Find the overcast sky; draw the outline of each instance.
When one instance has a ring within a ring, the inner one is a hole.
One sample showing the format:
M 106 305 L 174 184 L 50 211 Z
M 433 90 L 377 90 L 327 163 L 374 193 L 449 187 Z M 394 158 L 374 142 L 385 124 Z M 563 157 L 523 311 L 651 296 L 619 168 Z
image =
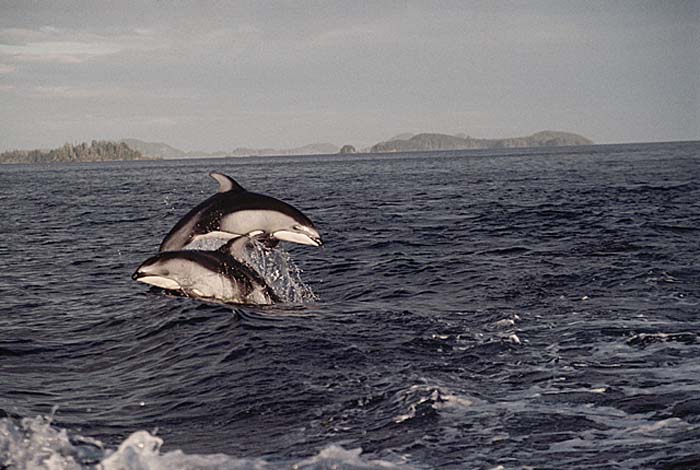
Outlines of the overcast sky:
M 229 150 L 241 146 L 285 148 L 316 142 L 366 146 L 403 132 L 463 132 L 476 137 L 520 136 L 547 129 L 575 131 L 600 143 L 700 139 L 700 1 L 433 1 L 163 1 L 0 0 L 0 150 L 59 146 L 65 142 L 132 137 L 165 142 L 185 150 Z

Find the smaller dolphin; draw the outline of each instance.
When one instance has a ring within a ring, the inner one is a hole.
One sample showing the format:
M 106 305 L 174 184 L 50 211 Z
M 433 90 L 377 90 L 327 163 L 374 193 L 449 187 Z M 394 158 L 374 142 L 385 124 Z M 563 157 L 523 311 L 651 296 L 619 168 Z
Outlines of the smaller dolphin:
M 175 225 L 162 241 L 159 252 L 180 250 L 192 242 L 202 238 L 212 237 L 229 239 L 246 235 L 253 236 L 260 234 L 269 235 L 272 239 L 320 247 L 323 243 L 320 234 L 308 217 L 292 206 L 272 197 L 247 191 L 229 176 L 213 172 L 208 174 L 219 183 L 219 191 L 191 210 Z
M 265 305 L 279 302 L 280 299 L 255 270 L 233 257 L 240 256 L 241 250 L 245 249 L 246 238 L 232 240 L 217 250 L 186 250 L 162 252 L 144 261 L 132 275 L 132 279 L 173 292 L 196 298 L 217 300 L 228 303 L 252 304 Z

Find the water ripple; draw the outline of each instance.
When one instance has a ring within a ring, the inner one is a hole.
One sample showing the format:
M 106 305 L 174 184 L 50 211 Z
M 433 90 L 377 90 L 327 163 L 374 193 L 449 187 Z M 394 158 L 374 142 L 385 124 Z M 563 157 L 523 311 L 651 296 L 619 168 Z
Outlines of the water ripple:
M 459 152 L 375 156 L 144 162 L 61 165 L 49 168 L 14 165 L 1 168 L 4 243 L 0 250 L 0 467 L 52 458 L 56 468 L 124 467 L 161 468 L 491 468 L 618 468 L 694 468 L 700 443 L 700 391 L 697 238 L 700 216 L 700 172 L 698 143 L 485 152 Z M 213 190 L 205 176 L 211 169 L 231 174 L 251 189 L 285 199 L 310 215 L 328 242 L 322 249 L 286 245 L 276 261 L 258 258 L 259 268 L 288 295 L 286 303 L 264 307 L 235 307 L 151 293 L 129 278 L 136 266 L 156 250 L 161 237 L 181 215 Z M 135 203 L 130 189 L 148 188 Z M 26 225 L 26 219 L 42 213 L 41 223 Z

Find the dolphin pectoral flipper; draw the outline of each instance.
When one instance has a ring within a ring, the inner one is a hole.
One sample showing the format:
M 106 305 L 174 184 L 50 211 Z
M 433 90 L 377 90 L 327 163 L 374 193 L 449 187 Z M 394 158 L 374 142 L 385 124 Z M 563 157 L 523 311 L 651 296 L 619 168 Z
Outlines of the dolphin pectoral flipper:
M 219 184 L 219 188 L 218 192 L 221 193 L 231 191 L 240 192 L 245 191 L 243 187 L 238 184 L 235 180 L 228 176 L 220 173 L 214 172 L 210 172 L 209 176 L 216 180 Z
M 229 232 L 216 230 L 214 231 L 208 232 L 192 236 L 190 241 L 188 244 L 204 240 L 215 239 L 226 241 L 237 238 L 241 237 L 245 237 L 245 235 Z
M 256 230 L 250 232 L 245 236 L 260 243 L 265 247 L 269 249 L 274 248 L 279 244 L 279 240 L 275 238 L 271 233 L 266 232 L 262 230 Z

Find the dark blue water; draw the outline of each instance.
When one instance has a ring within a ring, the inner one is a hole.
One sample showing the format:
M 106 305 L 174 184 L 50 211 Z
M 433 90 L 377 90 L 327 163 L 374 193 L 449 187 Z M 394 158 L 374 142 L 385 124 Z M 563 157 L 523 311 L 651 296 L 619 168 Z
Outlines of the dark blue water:
M 412 468 L 684 469 L 700 467 L 700 142 L 513 151 L 142 162 L 0 167 L 0 467 L 21 468 L 54 459 L 59 468 L 89 467 L 102 459 L 105 468 L 315 468 L 377 468 L 382 465 Z M 248 189 L 278 197 L 303 210 L 318 226 L 327 244 L 322 248 L 284 246 L 319 299 L 308 304 L 238 308 L 155 294 L 129 278 L 136 266 L 151 254 L 178 218 L 217 189 L 208 171 L 228 173 Z

